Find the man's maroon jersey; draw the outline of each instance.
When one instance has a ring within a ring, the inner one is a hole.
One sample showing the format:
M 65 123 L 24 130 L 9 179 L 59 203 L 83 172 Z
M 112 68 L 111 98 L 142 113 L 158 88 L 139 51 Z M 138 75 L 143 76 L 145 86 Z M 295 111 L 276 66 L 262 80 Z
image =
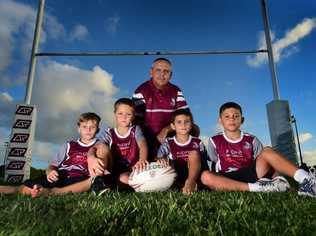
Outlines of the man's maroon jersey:
M 188 106 L 181 90 L 176 86 L 170 83 L 167 84 L 163 90 L 157 89 L 153 84 L 152 80 L 148 80 L 137 88 L 133 96 L 133 100 L 135 104 L 136 108 L 136 115 L 144 118 L 145 125 L 149 130 L 149 132 L 155 136 L 165 127 L 170 124 L 172 114 L 175 110 L 188 108 Z

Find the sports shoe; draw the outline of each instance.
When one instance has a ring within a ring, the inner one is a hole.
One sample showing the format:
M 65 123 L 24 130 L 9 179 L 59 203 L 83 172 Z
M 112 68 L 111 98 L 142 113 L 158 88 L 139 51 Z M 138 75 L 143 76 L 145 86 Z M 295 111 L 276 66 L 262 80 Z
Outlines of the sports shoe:
M 309 173 L 309 177 L 304 179 L 304 180 L 299 186 L 298 195 L 310 196 L 311 197 L 316 197 L 316 172 L 315 168 L 310 168 Z
M 258 185 L 259 183 L 259 188 L 261 192 L 287 192 L 285 191 L 289 190 L 290 186 L 288 182 L 284 177 L 280 176 L 276 176 L 276 177 L 271 180 L 272 179 L 262 178 L 257 181 Z
M 107 185 L 104 180 L 103 176 L 97 176 L 92 179 L 91 188 L 92 193 L 96 196 L 100 196 L 109 191 L 111 189 L 108 183 Z

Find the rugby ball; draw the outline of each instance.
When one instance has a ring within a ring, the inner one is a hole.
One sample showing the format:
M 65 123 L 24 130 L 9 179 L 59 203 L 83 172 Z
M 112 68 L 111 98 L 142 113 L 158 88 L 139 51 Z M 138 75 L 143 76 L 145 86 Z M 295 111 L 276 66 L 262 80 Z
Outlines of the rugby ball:
M 136 171 L 134 170 L 129 177 L 129 181 L 128 182 L 131 187 L 137 192 L 155 192 L 168 190 L 171 187 L 175 180 L 177 175 L 175 171 L 171 166 L 165 167 L 156 162 L 152 162 L 147 165 L 146 169 L 145 169 L 141 171 Z

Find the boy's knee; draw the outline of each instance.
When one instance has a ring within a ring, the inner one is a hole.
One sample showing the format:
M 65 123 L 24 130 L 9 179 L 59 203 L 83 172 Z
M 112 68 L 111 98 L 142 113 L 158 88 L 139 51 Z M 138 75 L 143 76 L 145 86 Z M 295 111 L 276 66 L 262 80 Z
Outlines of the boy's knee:
M 209 171 L 203 171 L 201 175 L 201 182 L 205 185 L 209 185 L 211 182 L 212 177 L 212 173 Z

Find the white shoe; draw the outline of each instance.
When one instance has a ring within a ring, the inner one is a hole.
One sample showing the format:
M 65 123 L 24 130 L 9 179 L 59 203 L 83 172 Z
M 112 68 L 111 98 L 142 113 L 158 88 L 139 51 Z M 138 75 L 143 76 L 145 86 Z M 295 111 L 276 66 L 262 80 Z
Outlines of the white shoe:
M 314 168 L 310 168 L 309 172 L 309 177 L 305 179 L 304 180 L 299 186 L 298 194 L 301 195 L 305 196 L 316 197 L 316 172 Z
M 257 182 L 259 186 L 259 191 L 262 192 L 285 192 L 289 190 L 290 186 L 288 182 L 285 178 L 281 176 L 278 176 L 272 179 L 262 178 L 257 181 Z

